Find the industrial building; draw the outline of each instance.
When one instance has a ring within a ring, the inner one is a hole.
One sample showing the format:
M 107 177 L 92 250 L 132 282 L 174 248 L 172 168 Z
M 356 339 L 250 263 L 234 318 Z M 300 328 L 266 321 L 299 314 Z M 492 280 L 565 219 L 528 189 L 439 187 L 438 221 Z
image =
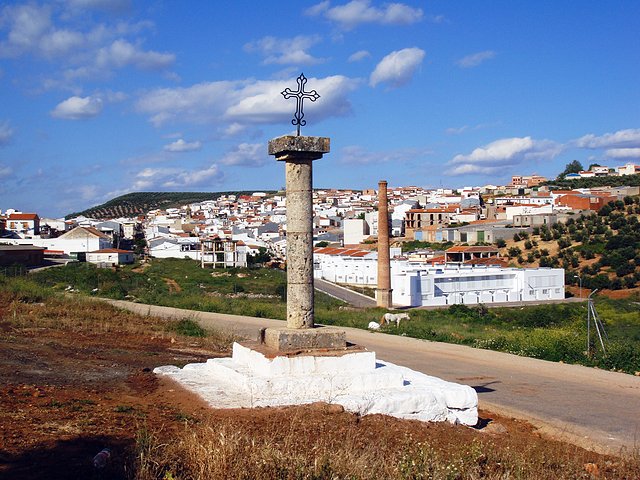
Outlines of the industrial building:
M 415 307 L 426 306 L 441 306 L 457 304 L 480 304 L 558 300 L 564 298 L 564 270 L 560 268 L 506 268 L 498 265 L 484 264 L 444 263 L 439 266 L 396 258 L 391 260 L 391 283 L 394 305 Z M 324 248 L 314 251 L 314 277 L 345 285 L 377 287 L 377 252 L 330 248 Z

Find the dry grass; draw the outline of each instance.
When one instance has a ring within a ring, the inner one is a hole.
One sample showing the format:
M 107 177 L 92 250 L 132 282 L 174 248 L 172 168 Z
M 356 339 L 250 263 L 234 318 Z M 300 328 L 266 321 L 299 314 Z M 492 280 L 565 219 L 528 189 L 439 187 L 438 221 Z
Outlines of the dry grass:
M 182 320 L 171 320 L 150 316 L 143 316 L 129 312 L 99 301 L 77 297 L 54 296 L 47 298 L 45 302 L 25 303 L 5 295 L 0 300 L 0 305 L 4 304 L 4 314 L 0 316 L 14 329 L 28 330 L 49 329 L 67 331 L 92 335 L 111 334 L 139 335 L 149 337 L 170 339 L 180 335 L 175 327 Z M 208 330 L 206 337 L 189 340 L 193 343 L 197 343 L 198 347 L 221 351 L 229 350 L 231 344 L 236 338 L 227 333 Z
M 598 478 L 640 478 L 640 460 L 637 456 L 624 459 L 607 458 L 569 445 L 538 438 L 532 441 L 533 435 L 494 438 L 463 427 L 447 425 L 426 425 L 421 430 L 412 423 L 379 416 L 360 418 L 346 413 L 326 413 L 323 421 L 305 419 L 303 407 L 273 411 L 274 421 L 257 429 L 249 423 L 230 419 L 212 420 L 196 425 L 189 425 L 176 437 L 168 438 L 161 432 L 141 431 L 138 440 L 136 480 L 167 479 L 325 479 L 554 479 L 596 478 L 588 471 L 597 470 Z

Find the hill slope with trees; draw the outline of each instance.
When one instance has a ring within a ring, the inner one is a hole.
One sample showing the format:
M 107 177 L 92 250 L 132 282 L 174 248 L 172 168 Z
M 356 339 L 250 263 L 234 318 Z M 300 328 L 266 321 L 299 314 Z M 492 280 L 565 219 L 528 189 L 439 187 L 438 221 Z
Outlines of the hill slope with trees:
M 566 285 L 582 286 L 586 289 L 629 290 L 637 288 L 640 283 L 640 197 L 627 197 L 621 200 L 610 202 L 597 213 L 576 215 L 565 223 L 557 223 L 547 227 L 535 227 L 531 235 L 524 233 L 515 233 L 512 241 L 506 242 L 503 248 L 503 255 L 509 257 L 521 267 L 563 267 L 566 271 Z
M 209 200 L 214 200 L 224 195 L 251 195 L 254 191 L 229 191 L 225 192 L 136 192 L 123 195 L 110 200 L 101 205 L 95 206 L 85 210 L 68 214 L 65 218 L 71 218 L 82 215 L 86 217 L 99 219 L 106 218 L 128 217 L 143 214 L 150 210 L 160 208 L 164 209 L 169 208 L 176 208 L 190 203 L 201 202 Z

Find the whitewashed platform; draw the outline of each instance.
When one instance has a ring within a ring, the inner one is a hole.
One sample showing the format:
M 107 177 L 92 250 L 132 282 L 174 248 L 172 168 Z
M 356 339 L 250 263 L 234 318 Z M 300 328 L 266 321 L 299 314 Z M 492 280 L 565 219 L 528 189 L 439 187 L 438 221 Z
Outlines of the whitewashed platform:
M 204 363 L 188 364 L 183 369 L 173 366 L 156 367 L 154 373 L 170 377 L 186 388 L 198 394 L 214 408 L 244 408 L 306 404 L 320 401 L 341 405 L 348 411 L 361 414 L 385 414 L 400 418 L 427 421 L 446 421 L 474 426 L 478 421 L 477 410 L 478 400 L 476 391 L 468 386 L 444 381 L 409 369 L 376 359 L 374 352 L 361 351 L 340 356 L 278 356 L 271 359 L 256 351 L 235 342 L 231 358 L 210 359 Z

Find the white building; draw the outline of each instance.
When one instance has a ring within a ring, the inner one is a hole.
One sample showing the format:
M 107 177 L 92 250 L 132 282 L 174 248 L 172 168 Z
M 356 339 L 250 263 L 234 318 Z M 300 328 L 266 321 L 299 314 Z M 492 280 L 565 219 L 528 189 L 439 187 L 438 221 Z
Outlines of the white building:
M 97 265 L 100 267 L 110 267 L 125 264 L 132 264 L 134 261 L 134 255 L 132 251 L 109 248 L 111 249 L 104 249 L 87 253 L 86 256 L 86 261 Z
M 622 176 L 627 175 L 631 175 L 640 173 L 640 166 L 630 163 L 623 166 L 619 166 L 615 168 L 618 174 Z
M 548 203 L 543 205 L 531 204 L 522 204 L 510 206 L 505 206 L 505 216 L 507 221 L 512 221 L 514 216 L 519 215 L 532 215 L 551 214 L 554 212 L 554 208 L 553 204 Z
M 45 238 L 35 237 L 31 239 L 8 239 L 6 243 L 18 245 L 31 245 L 43 247 L 50 252 L 57 252 L 76 257 L 92 251 L 100 250 L 112 247 L 112 239 L 106 235 L 92 227 L 77 227 L 56 238 Z
M 397 265 L 392 271 L 391 283 L 394 303 L 405 306 L 430 306 L 443 305 L 539 301 L 564 299 L 564 270 L 548 268 L 504 268 L 496 266 L 481 266 L 451 265 L 431 267 L 418 266 L 407 263 L 403 265 Z
M 364 219 L 353 218 L 355 219 L 346 219 L 343 221 L 344 241 L 344 245 L 354 245 L 364 242 L 362 241 L 370 235 L 369 226 Z
M 548 268 L 506 268 L 490 265 L 466 265 L 452 264 L 428 266 L 421 262 L 412 262 L 404 260 L 391 260 L 391 286 L 393 290 L 393 301 L 395 305 L 416 307 L 423 306 L 441 306 L 459 304 L 499 303 L 555 300 L 564 299 L 564 270 Z M 373 287 L 377 286 L 377 252 L 325 248 L 316 250 L 314 254 L 314 277 L 338 283 Z

